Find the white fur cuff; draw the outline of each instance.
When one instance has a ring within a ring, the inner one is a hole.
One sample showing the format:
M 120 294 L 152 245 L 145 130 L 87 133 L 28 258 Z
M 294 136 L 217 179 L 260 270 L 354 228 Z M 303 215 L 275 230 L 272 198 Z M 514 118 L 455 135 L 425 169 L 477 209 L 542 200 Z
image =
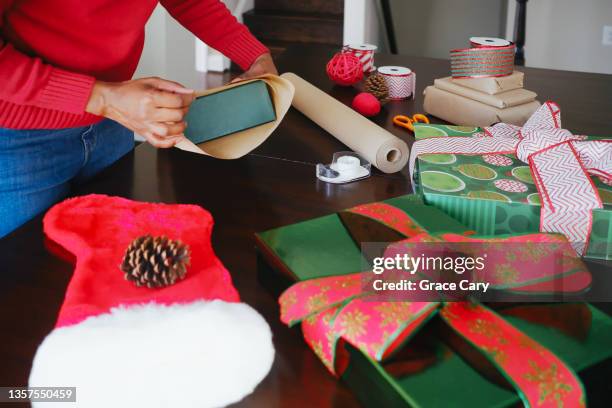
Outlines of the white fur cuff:
M 113 309 L 109 313 L 89 318 L 79 324 L 53 330 L 45 339 L 36 353 L 29 381 L 30 387 L 76 387 L 76 403 L 66 403 L 66 407 L 199 407 L 220 407 L 239 401 L 254 390 L 258 383 L 266 377 L 275 358 L 269 325 L 254 309 L 243 303 L 230 303 L 216 300 L 166 306 L 153 303 Z M 54 402 L 53 407 L 65 406 Z

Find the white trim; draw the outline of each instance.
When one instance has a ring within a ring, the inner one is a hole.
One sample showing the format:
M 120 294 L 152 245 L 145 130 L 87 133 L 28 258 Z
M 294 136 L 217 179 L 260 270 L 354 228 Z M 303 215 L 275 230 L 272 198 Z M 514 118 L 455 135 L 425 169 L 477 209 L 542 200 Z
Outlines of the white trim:
M 195 40 L 195 70 L 199 72 L 208 72 L 208 61 L 209 47 L 203 42 L 197 38 Z
M 516 1 L 509 1 L 508 3 L 506 17 L 506 27 L 505 38 L 509 40 L 513 40 L 514 36 L 515 23 L 516 7 Z
M 254 309 L 243 303 L 231 303 L 215 300 L 165 306 L 153 303 L 125 308 L 112 309 L 109 313 L 89 318 L 79 324 L 55 329 L 47 336 L 37 351 L 29 381 L 29 386 L 68 386 L 77 388 L 77 403 L 53 403 L 54 407 L 85 407 L 89 408 L 128 407 L 189 407 L 198 408 L 223 406 L 239 401 L 251 392 L 270 370 L 274 357 L 270 328 L 266 322 Z M 48 405 L 34 403 L 33 407 Z

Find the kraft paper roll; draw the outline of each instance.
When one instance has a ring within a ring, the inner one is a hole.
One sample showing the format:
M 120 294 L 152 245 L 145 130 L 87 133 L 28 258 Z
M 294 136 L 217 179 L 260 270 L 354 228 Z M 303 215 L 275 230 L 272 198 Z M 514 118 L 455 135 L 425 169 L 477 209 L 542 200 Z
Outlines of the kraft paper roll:
M 291 82 L 295 88 L 295 93 L 292 105 L 307 117 L 354 151 L 358 153 L 380 170 L 386 173 L 393 173 L 401 170 L 407 163 L 409 156 L 409 149 L 406 143 L 394 135 L 369 120 L 337 100 L 293 73 L 286 73 L 280 76 Z

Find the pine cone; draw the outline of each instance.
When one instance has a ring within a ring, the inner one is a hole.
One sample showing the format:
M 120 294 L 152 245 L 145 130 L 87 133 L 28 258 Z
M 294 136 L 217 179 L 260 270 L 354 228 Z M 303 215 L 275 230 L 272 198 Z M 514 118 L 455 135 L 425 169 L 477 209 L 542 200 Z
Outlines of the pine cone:
M 385 79 L 383 75 L 376 73 L 374 73 L 367 78 L 364 85 L 365 91 L 374 95 L 378 99 L 382 101 L 387 99 L 389 94 L 388 86 Z
M 133 282 L 138 286 L 145 286 L 151 288 L 157 288 L 171 285 L 185 277 L 190 260 L 190 251 L 188 246 L 179 241 L 175 241 L 163 236 L 153 237 L 149 235 L 144 235 L 134 240 L 127 249 L 120 268 L 125 274 L 125 279 Z

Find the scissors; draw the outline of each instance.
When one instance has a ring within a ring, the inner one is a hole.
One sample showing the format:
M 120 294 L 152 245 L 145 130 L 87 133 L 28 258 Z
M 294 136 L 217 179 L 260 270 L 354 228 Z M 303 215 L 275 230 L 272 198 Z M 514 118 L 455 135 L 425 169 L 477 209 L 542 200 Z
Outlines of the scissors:
M 414 132 L 414 123 L 425 123 L 429 124 L 430 122 L 428 118 L 423 114 L 416 113 L 411 117 L 403 115 L 396 115 L 393 119 L 393 123 L 398 126 L 403 127 L 413 132 Z

